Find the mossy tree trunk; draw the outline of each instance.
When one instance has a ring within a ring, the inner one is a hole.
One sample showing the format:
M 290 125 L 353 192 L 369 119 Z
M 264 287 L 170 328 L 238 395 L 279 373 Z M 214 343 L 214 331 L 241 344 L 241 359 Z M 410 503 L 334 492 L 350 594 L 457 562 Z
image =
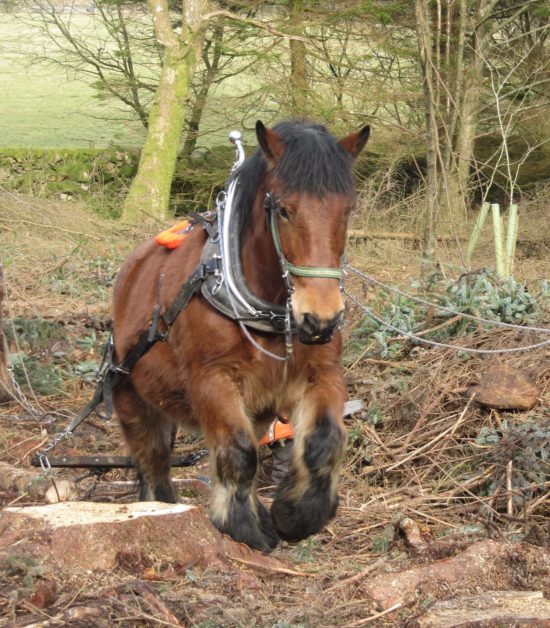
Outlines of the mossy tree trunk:
M 182 26 L 180 34 L 176 34 L 171 25 L 167 0 L 148 0 L 148 5 L 153 17 L 155 35 L 164 48 L 162 71 L 149 116 L 147 136 L 141 154 L 138 171 L 125 200 L 123 211 L 123 221 L 136 222 L 144 219 L 163 220 L 168 216 L 171 185 L 188 101 L 191 80 L 203 46 L 206 23 L 200 20 L 208 5 L 208 0 L 182 0 Z

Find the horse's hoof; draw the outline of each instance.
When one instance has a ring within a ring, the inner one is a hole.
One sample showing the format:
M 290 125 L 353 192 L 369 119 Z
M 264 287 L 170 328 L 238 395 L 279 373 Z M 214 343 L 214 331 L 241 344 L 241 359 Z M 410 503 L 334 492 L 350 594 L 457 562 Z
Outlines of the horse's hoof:
M 276 532 L 280 538 L 288 542 L 298 542 L 322 530 L 325 525 L 331 520 L 336 511 L 338 499 L 327 499 L 326 493 L 320 492 L 315 488 L 310 487 L 299 501 L 291 500 L 279 494 L 274 500 L 271 510 L 271 517 Z
M 212 520 L 213 525 L 221 532 L 228 535 L 237 542 L 246 544 L 252 549 L 267 553 L 273 551 L 278 544 L 279 539 L 272 525 L 270 515 L 266 508 L 258 502 L 257 507 L 258 517 L 254 516 L 251 510 L 246 511 L 243 509 L 237 517 L 229 518 L 222 524 L 218 523 L 213 517 Z
M 258 511 L 260 530 L 264 537 L 266 548 L 264 551 L 269 552 L 273 551 L 277 546 L 279 542 L 279 538 L 273 526 L 270 513 L 264 505 L 258 502 Z
M 140 484 L 140 488 L 139 497 L 140 501 L 156 501 L 168 503 L 177 503 L 177 496 L 170 480 L 166 480 L 168 481 L 160 482 L 152 487 L 142 482 Z

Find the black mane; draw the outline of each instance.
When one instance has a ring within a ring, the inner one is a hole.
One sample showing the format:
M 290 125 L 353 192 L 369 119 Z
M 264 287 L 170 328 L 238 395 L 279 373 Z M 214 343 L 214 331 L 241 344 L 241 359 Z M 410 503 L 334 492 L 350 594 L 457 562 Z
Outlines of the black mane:
M 274 126 L 273 130 L 282 137 L 285 148 L 284 154 L 272 174 L 281 179 L 289 193 L 298 192 L 306 192 L 322 197 L 330 193 L 352 196 L 354 192 L 354 181 L 352 171 L 352 159 L 348 152 L 343 148 L 323 125 L 300 121 L 285 121 Z M 239 177 L 236 205 L 241 218 L 242 228 L 246 224 L 259 186 L 267 173 L 267 164 L 262 152 L 259 148 L 231 177 Z

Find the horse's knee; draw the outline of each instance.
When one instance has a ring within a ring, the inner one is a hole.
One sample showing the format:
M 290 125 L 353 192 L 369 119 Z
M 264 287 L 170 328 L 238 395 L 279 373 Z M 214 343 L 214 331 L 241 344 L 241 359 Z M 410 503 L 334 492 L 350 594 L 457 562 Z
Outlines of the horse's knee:
M 327 475 L 338 469 L 344 452 L 345 440 L 346 439 L 344 429 L 332 419 L 330 415 L 326 414 L 317 420 L 313 430 L 304 437 L 304 446 L 303 461 L 308 471 L 313 474 Z
M 250 486 L 254 480 L 257 470 L 258 458 L 256 447 L 244 431 L 238 431 L 232 437 L 228 443 L 218 448 L 215 453 L 215 472 L 218 479 L 223 483 L 232 483 L 241 488 Z
M 244 432 L 236 432 L 230 441 L 214 451 L 214 472 L 211 507 L 211 521 L 222 532 L 228 534 L 237 541 L 245 543 L 251 547 L 262 550 L 272 550 L 277 544 L 278 540 L 273 530 L 265 507 L 257 501 L 253 490 L 258 461 L 256 446 Z
M 305 436 L 301 450 L 297 448 L 289 477 L 279 488 L 273 503 L 271 513 L 275 529 L 280 537 L 288 541 L 298 541 L 320 531 L 334 515 L 338 504 L 337 487 L 338 476 L 345 445 L 345 434 L 343 428 L 327 414 L 318 419 L 313 430 Z

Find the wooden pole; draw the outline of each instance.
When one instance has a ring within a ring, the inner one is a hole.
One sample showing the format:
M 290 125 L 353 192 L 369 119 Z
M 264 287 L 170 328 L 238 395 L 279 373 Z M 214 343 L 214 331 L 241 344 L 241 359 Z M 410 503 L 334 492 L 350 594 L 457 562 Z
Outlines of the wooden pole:
M 499 277 L 504 277 L 504 259 L 503 252 L 502 229 L 502 222 L 499 204 L 491 204 L 492 217 L 493 221 L 494 244 L 495 252 L 495 259 L 496 271 Z
M 505 249 L 505 277 L 510 278 L 513 272 L 516 245 L 518 228 L 518 209 L 517 204 L 512 203 L 510 206 L 509 211 Z
M 482 205 L 472 232 L 469 244 L 467 249 L 466 256 L 466 260 L 469 264 L 470 261 L 480 236 L 482 230 L 484 226 L 489 212 L 490 204 L 485 201 Z

